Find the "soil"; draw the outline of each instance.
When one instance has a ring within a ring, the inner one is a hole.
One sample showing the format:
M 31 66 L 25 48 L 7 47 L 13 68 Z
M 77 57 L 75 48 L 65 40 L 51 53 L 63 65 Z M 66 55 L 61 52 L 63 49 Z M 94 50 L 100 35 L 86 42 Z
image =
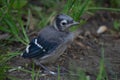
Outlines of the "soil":
M 117 80 L 120 80 L 120 32 L 114 30 L 113 26 L 113 22 L 120 19 L 119 14 L 110 12 L 102 11 L 101 12 L 97 12 L 95 15 L 91 16 L 87 15 L 84 15 L 80 18 L 88 20 L 87 21 L 81 28 L 81 30 L 83 30 L 82 34 L 78 36 L 71 46 L 68 47 L 68 48 L 63 55 L 59 57 L 59 58 L 55 63 L 50 65 L 45 65 L 51 70 L 57 72 L 58 65 L 59 65 L 61 74 L 62 73 L 66 73 L 67 71 L 71 71 L 75 74 L 79 73 L 79 69 L 82 73 L 83 70 L 89 79 L 90 77 L 90 80 L 96 80 L 97 74 L 99 73 L 100 67 L 100 63 L 103 58 L 104 60 L 104 64 L 105 72 L 104 74 L 108 76 L 108 79 L 102 79 L 105 80 L 115 80 L 115 77 L 117 77 Z M 24 59 L 18 56 L 14 58 L 13 58 L 8 64 L 12 66 L 13 67 L 18 67 L 20 66 L 28 70 L 32 70 L 32 62 L 29 60 Z M 18 70 L 9 72 L 7 74 L 18 78 L 22 80 L 31 80 L 31 75 L 28 73 Z M 78 77 L 72 77 L 73 75 L 61 75 L 60 80 L 78 80 Z M 57 80 L 57 76 L 50 75 L 46 75 L 37 80 Z M 107 31 L 101 34 L 97 34 L 96 32 L 100 26 L 101 26 L 104 25 L 107 27 Z M 34 68 L 36 72 L 40 71 L 40 67 L 35 65 Z M 104 57 L 101 56 L 105 55 L 104 56 Z

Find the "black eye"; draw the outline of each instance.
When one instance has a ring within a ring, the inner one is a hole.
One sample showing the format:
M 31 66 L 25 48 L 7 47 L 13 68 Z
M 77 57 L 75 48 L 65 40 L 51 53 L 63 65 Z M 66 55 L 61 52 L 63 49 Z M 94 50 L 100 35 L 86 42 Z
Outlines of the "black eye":
M 67 21 L 66 20 L 62 20 L 61 22 L 61 26 L 65 26 L 67 23 Z
M 64 22 L 62 22 L 62 25 L 66 25 L 66 23 Z

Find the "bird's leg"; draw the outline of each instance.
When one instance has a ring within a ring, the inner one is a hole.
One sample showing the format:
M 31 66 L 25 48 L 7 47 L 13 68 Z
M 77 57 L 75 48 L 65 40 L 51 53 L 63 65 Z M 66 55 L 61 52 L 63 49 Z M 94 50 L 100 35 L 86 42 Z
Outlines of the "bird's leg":
M 41 64 L 38 59 L 36 60 L 37 59 L 33 59 L 33 61 L 34 63 L 42 68 L 50 74 L 55 75 L 56 75 L 56 73 L 52 71 L 51 71 L 43 65 L 42 66 L 42 62 Z
M 56 75 L 56 73 L 52 71 L 51 71 L 47 68 L 41 64 L 38 65 L 41 67 L 46 71 L 53 75 Z

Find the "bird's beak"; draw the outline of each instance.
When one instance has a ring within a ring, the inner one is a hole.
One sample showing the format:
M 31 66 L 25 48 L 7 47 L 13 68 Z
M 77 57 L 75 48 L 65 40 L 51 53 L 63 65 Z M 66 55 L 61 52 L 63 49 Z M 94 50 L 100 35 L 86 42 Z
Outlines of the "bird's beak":
M 72 23 L 67 25 L 66 28 L 66 29 L 71 27 L 75 25 L 78 25 L 79 23 L 80 22 L 73 21 Z
M 72 25 L 73 24 L 74 25 L 78 25 L 79 23 L 80 22 L 73 21 Z
M 80 22 L 72 21 L 74 22 L 68 25 L 71 26 L 78 25 L 79 23 Z

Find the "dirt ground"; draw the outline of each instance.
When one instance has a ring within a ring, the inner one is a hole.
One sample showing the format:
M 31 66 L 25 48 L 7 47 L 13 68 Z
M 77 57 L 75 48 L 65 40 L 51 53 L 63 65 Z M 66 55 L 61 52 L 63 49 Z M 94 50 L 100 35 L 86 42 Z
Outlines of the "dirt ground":
M 96 77 L 99 71 L 100 60 L 102 59 L 101 55 L 103 50 L 101 49 L 104 49 L 104 58 L 105 68 L 106 73 L 108 76 L 108 80 L 116 80 L 113 78 L 117 77 L 117 80 L 120 80 L 120 32 L 115 31 L 113 28 L 113 21 L 118 20 L 120 19 L 119 14 L 115 13 L 102 11 L 103 12 L 98 12 L 94 15 L 92 16 L 84 15 L 80 18 L 88 20 L 87 21 L 86 24 L 81 27 L 81 30 L 83 30 L 83 32 L 73 43 L 65 52 L 55 63 L 51 65 L 47 65 L 48 68 L 53 71 L 57 71 L 57 69 L 56 69 L 59 64 L 60 68 L 60 72 L 66 72 L 66 70 L 72 70 L 75 74 L 78 69 L 79 69 L 83 70 L 88 77 L 90 77 L 90 80 L 96 80 Z M 25 68 L 25 69 L 32 70 L 31 61 L 23 59 L 18 56 L 17 56 L 8 63 L 10 65 L 16 67 L 21 66 Z M 27 73 L 20 71 L 11 71 L 13 72 L 9 72 L 8 75 L 11 75 L 16 77 L 22 80 L 31 80 L 31 75 Z M 103 25 L 107 26 L 107 31 L 99 35 L 96 32 L 100 26 L 101 26 Z M 57 80 L 57 78 L 58 77 L 49 75 L 47 76 L 42 77 L 38 80 Z M 61 80 L 77 80 L 77 78 L 72 79 L 71 77 L 65 75 L 61 75 Z M 38 71 L 38 66 L 35 66 L 35 70 Z M 25 64 L 27 64 L 28 62 L 28 66 L 26 68 Z M 69 66 L 73 65 L 72 66 L 72 67 Z M 104 80 L 106 80 L 105 78 Z

